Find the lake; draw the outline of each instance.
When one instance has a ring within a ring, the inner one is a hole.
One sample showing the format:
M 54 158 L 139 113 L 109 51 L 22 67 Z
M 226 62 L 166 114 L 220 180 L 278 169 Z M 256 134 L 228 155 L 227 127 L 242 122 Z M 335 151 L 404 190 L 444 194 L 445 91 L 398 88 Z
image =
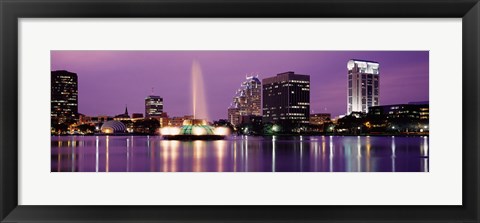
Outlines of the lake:
M 58 172 L 429 172 L 429 141 L 427 136 L 295 136 L 287 137 L 273 136 L 268 137 L 244 136 L 229 136 L 225 140 L 209 141 L 174 141 L 164 140 L 159 136 L 51 136 L 51 172 Z

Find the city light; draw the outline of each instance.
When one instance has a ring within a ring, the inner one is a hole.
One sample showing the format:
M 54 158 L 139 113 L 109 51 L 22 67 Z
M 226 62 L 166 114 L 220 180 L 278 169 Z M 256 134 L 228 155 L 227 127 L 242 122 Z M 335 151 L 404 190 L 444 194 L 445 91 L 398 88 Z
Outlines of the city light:
M 195 135 L 206 135 L 207 133 L 206 129 L 204 128 L 195 126 L 195 127 L 192 128 L 192 134 Z
M 272 127 L 272 131 L 277 132 L 281 129 L 280 128 L 278 125 L 273 125 Z
M 216 127 L 214 130 L 214 134 L 217 135 L 229 135 L 230 133 L 230 132 L 229 128 L 225 127 Z
M 180 128 L 176 127 L 166 126 L 168 127 L 164 127 L 160 129 L 160 134 L 163 135 L 178 135 L 180 132 Z

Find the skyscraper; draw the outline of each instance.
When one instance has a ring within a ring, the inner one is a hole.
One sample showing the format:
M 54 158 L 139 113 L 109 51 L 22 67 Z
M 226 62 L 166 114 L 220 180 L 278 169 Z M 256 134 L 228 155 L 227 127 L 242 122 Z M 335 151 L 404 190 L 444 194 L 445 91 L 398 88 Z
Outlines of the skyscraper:
M 229 122 L 235 125 L 241 124 L 241 117 L 250 115 L 261 116 L 261 83 L 258 77 L 251 76 L 245 78 L 247 79 L 243 82 L 233 98 L 233 101 L 228 109 L 228 118 Z
M 145 98 L 145 116 L 146 118 L 153 117 L 159 117 L 162 115 L 163 109 L 163 98 L 159 97 L 161 96 L 150 95 Z
M 308 75 L 296 74 L 290 70 L 289 72 L 281 73 L 276 76 L 268 78 L 262 80 L 263 96 L 263 119 L 264 123 L 272 123 L 279 124 L 284 132 L 299 131 L 300 128 L 309 124 L 310 98 L 310 76 Z
M 352 59 L 348 61 L 347 65 L 348 71 L 348 87 L 347 110 L 347 115 L 353 112 L 362 112 L 367 113 L 369 108 L 370 107 L 379 105 L 379 63 L 373 61 L 359 60 Z
M 77 74 L 62 70 L 56 71 L 51 71 L 51 119 L 58 123 L 62 123 L 68 121 L 74 121 L 78 120 L 78 83 Z

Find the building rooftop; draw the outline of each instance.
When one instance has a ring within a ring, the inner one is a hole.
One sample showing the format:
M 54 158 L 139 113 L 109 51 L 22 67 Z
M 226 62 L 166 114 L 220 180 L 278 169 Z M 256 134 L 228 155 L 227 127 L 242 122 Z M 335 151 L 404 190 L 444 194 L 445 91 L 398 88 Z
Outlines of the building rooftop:
M 429 104 L 429 101 L 416 101 L 412 102 L 407 103 L 409 104 L 420 105 Z
M 154 95 L 150 95 L 145 98 L 146 99 L 151 99 L 152 98 L 157 99 L 161 99 L 161 97 L 159 96 Z
M 75 73 L 64 70 L 54 70 L 56 71 L 51 71 L 51 75 L 56 76 L 67 75 L 77 77 L 77 74 Z
M 361 73 L 374 74 L 379 74 L 379 63 L 377 62 L 365 60 L 363 60 L 352 59 L 347 62 L 347 69 L 350 71 L 356 67 L 358 68 Z
M 288 71 L 286 72 L 280 73 L 275 76 L 266 78 L 265 77 L 262 81 L 263 84 L 271 84 L 271 83 L 284 81 L 291 80 L 295 80 L 310 81 L 310 75 L 302 74 L 298 74 L 293 71 Z
M 357 59 L 349 59 L 356 62 L 362 62 L 373 63 L 377 63 L 378 65 L 378 62 L 374 61 L 367 60 Z

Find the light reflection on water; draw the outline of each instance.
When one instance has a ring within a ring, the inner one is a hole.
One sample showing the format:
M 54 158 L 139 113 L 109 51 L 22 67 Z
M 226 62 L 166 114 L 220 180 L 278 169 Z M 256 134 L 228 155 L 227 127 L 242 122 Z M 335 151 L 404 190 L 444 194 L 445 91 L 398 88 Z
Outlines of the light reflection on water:
M 376 136 L 339 136 L 265 137 L 243 136 L 231 137 L 225 140 L 209 141 L 175 141 L 163 140 L 158 136 L 51 136 L 51 172 L 58 172 L 429 172 L 429 156 L 428 137 Z

